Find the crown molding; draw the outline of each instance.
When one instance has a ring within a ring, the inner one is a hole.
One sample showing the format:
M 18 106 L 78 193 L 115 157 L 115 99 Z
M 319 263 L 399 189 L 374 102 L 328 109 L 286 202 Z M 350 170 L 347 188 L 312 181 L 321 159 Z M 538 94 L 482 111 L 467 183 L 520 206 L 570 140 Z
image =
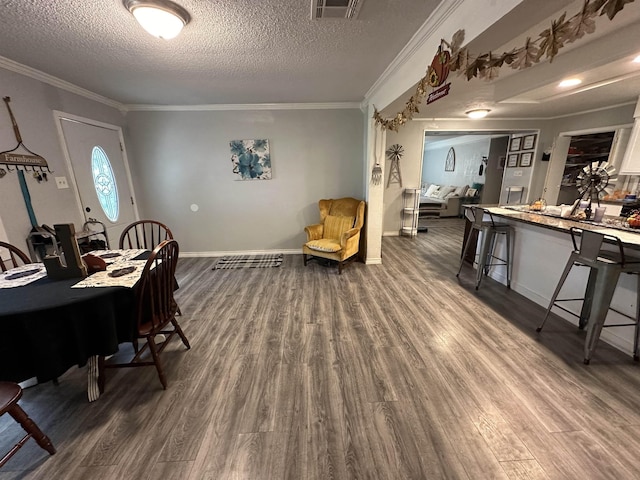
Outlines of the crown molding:
M 69 92 L 109 106 L 117 109 L 124 112 L 126 109 L 123 104 L 85 89 L 66 81 L 31 67 L 19 63 L 5 57 L 0 56 L 0 67 L 5 69 L 34 79 Z
M 135 104 L 125 105 L 126 111 L 240 111 L 273 110 L 324 110 L 347 109 L 360 109 L 360 103 L 356 102 L 337 102 L 333 103 L 276 103 L 254 104 L 216 104 L 194 105 L 157 105 Z

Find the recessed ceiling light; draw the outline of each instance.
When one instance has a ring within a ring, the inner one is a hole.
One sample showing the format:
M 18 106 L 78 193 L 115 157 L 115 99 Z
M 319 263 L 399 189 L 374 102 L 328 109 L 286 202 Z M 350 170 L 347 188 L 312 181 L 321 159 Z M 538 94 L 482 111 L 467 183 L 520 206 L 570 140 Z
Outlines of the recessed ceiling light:
M 190 15 L 184 8 L 168 0 L 123 0 L 124 6 L 129 10 L 144 29 L 153 36 L 167 40 L 176 37 L 182 29 L 190 20 Z
M 480 119 L 486 117 L 487 115 L 490 111 L 489 109 L 473 109 L 466 112 L 465 113 L 469 118 L 474 119 Z
M 633 61 L 635 63 L 640 63 L 640 55 L 639 55 L 635 57 Z
M 558 86 L 562 88 L 570 87 L 578 85 L 583 81 L 577 78 L 570 78 L 561 81 Z

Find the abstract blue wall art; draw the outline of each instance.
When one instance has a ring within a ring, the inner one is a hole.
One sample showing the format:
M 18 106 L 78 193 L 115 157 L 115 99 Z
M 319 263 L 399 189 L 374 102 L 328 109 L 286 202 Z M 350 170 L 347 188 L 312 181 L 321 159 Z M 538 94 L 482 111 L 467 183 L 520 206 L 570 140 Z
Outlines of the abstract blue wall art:
M 254 140 L 232 140 L 230 143 L 231 155 L 231 159 L 233 166 L 233 173 L 238 176 L 237 180 L 266 180 L 271 179 L 272 173 L 269 149 L 269 142 L 265 139 L 256 139 Z

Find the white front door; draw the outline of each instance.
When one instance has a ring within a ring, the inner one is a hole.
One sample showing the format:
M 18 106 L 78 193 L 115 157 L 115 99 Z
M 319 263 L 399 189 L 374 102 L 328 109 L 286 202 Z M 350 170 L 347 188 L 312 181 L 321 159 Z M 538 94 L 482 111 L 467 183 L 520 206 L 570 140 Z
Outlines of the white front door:
M 70 180 L 76 190 L 80 207 L 86 220 L 95 219 L 105 224 L 111 248 L 117 248 L 120 234 L 124 228 L 138 218 L 129 171 L 121 141 L 121 131 L 119 127 L 102 124 L 56 112 L 72 176 Z

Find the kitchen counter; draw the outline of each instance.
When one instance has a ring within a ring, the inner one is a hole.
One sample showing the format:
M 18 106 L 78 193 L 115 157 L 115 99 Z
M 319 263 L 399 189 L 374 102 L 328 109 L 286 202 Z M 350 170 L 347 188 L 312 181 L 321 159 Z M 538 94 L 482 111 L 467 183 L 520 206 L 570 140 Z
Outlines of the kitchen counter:
M 532 212 L 515 210 L 511 207 L 507 208 L 494 205 L 477 205 L 488 211 L 493 217 L 495 221 L 509 223 L 514 229 L 512 253 L 511 289 L 546 308 L 573 248 L 570 233 L 572 227 L 594 231 L 619 238 L 626 250 L 640 250 L 640 231 L 637 233 L 628 228 L 614 228 L 608 223 L 619 217 L 605 217 L 605 221 L 597 224 L 589 221 L 580 221 Z M 637 275 L 623 275 L 619 278 L 611 306 L 624 314 L 635 315 Z M 563 287 L 560 298 L 583 298 L 589 276 L 589 269 L 576 267 L 572 271 Z M 620 327 L 613 329 L 603 329 L 600 339 L 628 353 L 632 353 L 634 332 L 632 327 Z M 505 268 L 497 268 L 490 271 L 489 275 L 495 280 L 506 284 Z M 496 253 L 498 257 L 505 258 L 505 241 L 499 235 L 496 244 Z M 628 320 L 614 311 L 609 311 L 610 323 L 628 323 Z M 578 315 L 580 312 L 582 301 L 567 302 L 564 306 Z M 558 309 L 553 309 L 554 313 L 577 325 L 576 318 Z M 464 272 L 461 276 L 462 281 L 466 281 Z M 471 204 L 465 208 L 476 206 Z
M 581 221 L 549 215 L 543 213 L 517 210 L 511 207 L 489 206 L 478 205 L 489 211 L 493 216 L 518 222 L 530 224 L 557 231 L 568 233 L 572 227 L 586 230 L 590 230 L 613 236 L 618 237 L 625 246 L 636 249 L 640 249 L 640 229 L 636 231 L 630 227 L 624 226 L 624 221 L 617 217 L 607 217 L 600 223 L 584 220 Z

